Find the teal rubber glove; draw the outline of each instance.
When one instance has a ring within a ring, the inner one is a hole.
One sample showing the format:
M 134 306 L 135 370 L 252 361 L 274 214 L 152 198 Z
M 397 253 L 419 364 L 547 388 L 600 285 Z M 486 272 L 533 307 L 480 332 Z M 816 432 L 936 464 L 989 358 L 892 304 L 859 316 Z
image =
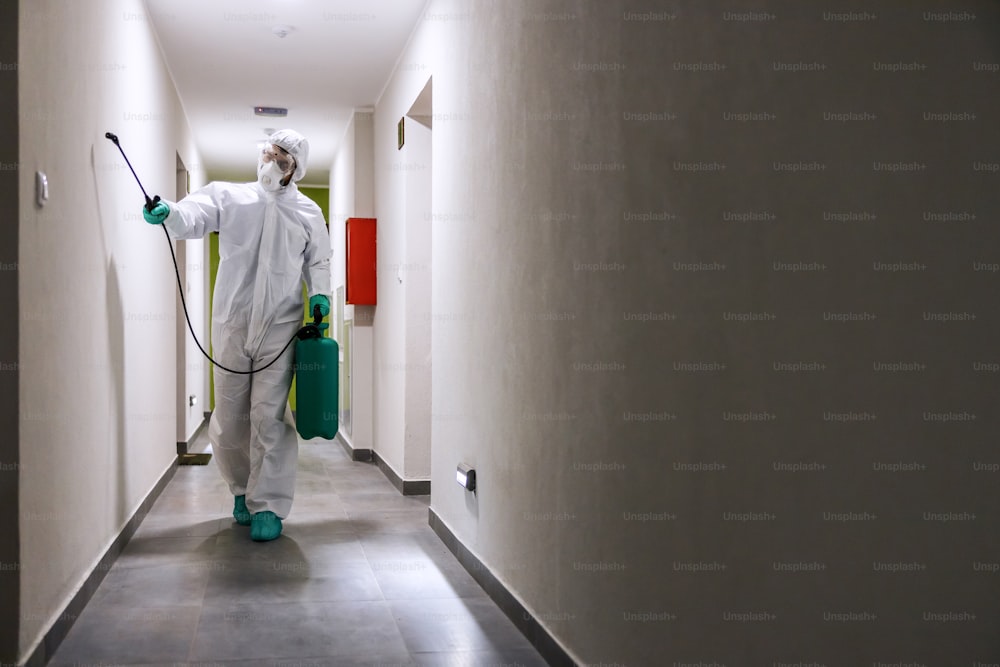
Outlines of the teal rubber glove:
M 314 312 L 316 306 L 319 306 L 321 317 L 326 317 L 329 313 L 329 299 L 324 295 L 318 294 L 311 297 L 309 303 L 309 312 L 311 317 Z M 317 325 L 320 331 L 325 332 L 328 328 L 330 324 L 323 322 Z
M 315 310 L 315 306 L 319 305 L 322 318 L 328 316 L 330 311 L 329 302 L 328 298 L 324 295 L 318 294 L 311 297 L 309 301 L 309 312 L 311 317 Z
M 170 210 L 169 206 L 165 202 L 160 201 L 153 207 L 152 212 L 143 207 L 143 216 L 147 223 L 152 224 L 162 224 L 164 220 L 168 217 Z

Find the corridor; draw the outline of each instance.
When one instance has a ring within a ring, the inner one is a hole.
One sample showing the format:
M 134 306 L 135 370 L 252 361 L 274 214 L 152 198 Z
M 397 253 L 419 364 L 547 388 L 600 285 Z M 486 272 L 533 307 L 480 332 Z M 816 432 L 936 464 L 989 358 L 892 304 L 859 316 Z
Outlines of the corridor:
M 301 440 L 296 502 L 281 539 L 263 544 L 250 542 L 248 531 L 232 520 L 232 499 L 214 466 L 180 466 L 55 654 L 49 665 L 245 665 L 257 667 L 381 666 L 532 667 L 546 664 L 431 530 L 427 522 L 427 496 L 402 496 L 373 464 L 351 461 L 337 442 Z M 207 441 L 200 438 L 195 448 L 205 450 Z
M 1000 666 L 1000 417 L 1000 132 L 1000 2 L 842 3 L 607 0 L 19 0 L 0 4 L 0 127 L 0 200 L 16 219 L 0 229 L 0 503 L 8 519 L 0 543 L 0 667 L 163 665 L 579 667 Z M 178 467 L 177 453 L 208 449 L 206 418 L 233 396 L 201 354 L 237 344 L 244 322 L 297 320 L 297 271 L 310 261 L 303 304 L 327 297 L 326 336 L 337 344 L 336 392 L 297 383 L 288 408 L 337 420 L 336 439 L 301 441 L 294 506 L 277 540 L 256 544 L 232 516 L 234 488 L 222 482 L 222 462 Z M 210 206 L 190 236 L 147 219 L 146 200 L 180 212 L 220 193 L 258 192 Z M 272 191 L 282 157 L 271 137 L 284 128 L 302 134 L 290 179 Z M 299 214 L 281 218 L 245 213 L 295 191 Z M 256 275 L 235 298 L 228 266 L 241 262 Z M 288 308 L 258 306 L 282 282 Z

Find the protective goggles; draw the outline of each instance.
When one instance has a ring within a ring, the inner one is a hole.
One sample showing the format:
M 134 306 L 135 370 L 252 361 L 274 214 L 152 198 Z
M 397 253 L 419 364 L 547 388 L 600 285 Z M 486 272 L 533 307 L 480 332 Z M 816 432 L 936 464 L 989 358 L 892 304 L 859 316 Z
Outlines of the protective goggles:
M 294 168 L 294 159 L 285 151 L 280 146 L 273 145 L 265 146 L 262 150 L 262 161 L 267 162 L 274 161 L 282 173 L 288 173 Z

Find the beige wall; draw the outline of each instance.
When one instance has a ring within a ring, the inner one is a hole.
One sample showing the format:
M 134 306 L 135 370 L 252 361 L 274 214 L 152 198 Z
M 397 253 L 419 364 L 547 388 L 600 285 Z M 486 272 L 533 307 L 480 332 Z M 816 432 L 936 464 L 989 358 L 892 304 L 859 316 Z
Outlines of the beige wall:
M 21 336 L 20 433 L 22 469 L 20 479 L 21 655 L 29 654 L 175 457 L 176 426 L 175 383 L 175 278 L 163 233 L 141 220 L 142 195 L 116 148 L 103 137 L 106 130 L 116 133 L 148 191 L 173 197 L 177 151 L 190 168 L 199 165 L 184 117 L 140 0 L 111 0 L 83 3 L 36 0 L 19 4 L 21 197 L 19 316 Z M 43 209 L 33 207 L 33 176 L 37 169 L 48 173 L 51 197 Z
M 374 449 L 402 480 L 411 481 L 430 479 L 430 415 L 431 243 L 432 222 L 429 218 L 432 131 L 411 118 L 405 119 L 405 144 L 399 149 L 397 129 L 400 118 L 407 115 L 429 80 L 430 68 L 427 39 L 430 33 L 422 19 L 399 63 L 398 68 L 374 108 L 374 140 L 375 208 L 378 221 L 378 300 L 374 320 Z M 414 53 L 424 60 L 416 62 L 410 59 Z
M 429 480 L 431 464 L 431 333 L 433 322 L 431 317 L 432 223 L 431 191 L 432 187 L 432 129 L 425 125 L 430 119 L 419 121 L 408 116 L 405 122 L 405 143 L 400 155 L 404 166 L 405 180 L 403 198 L 404 208 L 402 212 L 406 246 L 404 263 L 397 267 L 389 266 L 383 273 L 389 281 L 394 271 L 405 287 L 405 364 L 396 371 L 405 377 L 404 420 L 404 469 L 406 479 Z
M 434 0 L 375 111 L 375 212 L 380 221 L 380 263 L 406 263 L 394 124 L 434 73 L 432 276 L 432 509 L 579 661 L 588 663 L 971 662 L 994 654 L 998 585 L 978 564 L 997 561 L 995 476 L 977 464 L 995 462 L 994 376 L 974 364 L 995 361 L 994 272 L 974 267 L 996 263 L 997 174 L 972 165 L 1000 163 L 992 136 L 995 74 L 972 65 L 999 63 L 994 3 L 970 2 L 976 20 L 944 21 L 902 1 L 882 4 L 874 21 L 838 21 L 800 3 L 765 1 L 748 22 L 692 1 L 643 17 L 644 3 L 528 0 L 482 3 Z M 175 150 L 196 163 L 177 102 L 138 0 L 86 4 L 38 0 L 20 5 L 20 212 L 19 229 L 21 654 L 28 654 L 174 456 L 174 283 L 163 239 L 140 221 L 138 191 L 103 131 L 117 131 L 148 188 L 172 188 Z M 374 364 L 405 364 L 404 293 L 381 282 Z M 387 410 L 403 405 L 403 379 L 376 376 L 375 444 L 400 463 L 405 424 Z M 30 206 L 34 170 L 48 171 L 52 198 L 41 211 Z M 474 498 L 453 482 L 460 460 L 477 466 L 480 487 Z M 977 121 L 925 120 L 924 113 L 977 113 Z M 871 64 L 916 62 L 928 70 L 888 72 Z M 872 113 L 873 120 L 825 120 L 824 113 Z M 872 365 L 902 361 L 925 364 L 903 373 Z M 839 322 L 833 313 L 875 313 L 876 319 Z M 828 69 L 789 71 L 773 64 L 821 63 Z M 921 270 L 882 270 L 875 263 L 915 262 Z M 974 312 L 978 319 L 941 322 L 937 314 Z M 927 568 L 895 573 L 875 566 L 913 563 Z M 915 163 L 927 168 L 892 174 L 883 166 Z M 878 467 L 900 462 L 926 466 L 892 473 Z M 936 622 L 941 613 L 978 615 Z M 950 413 L 978 420 L 942 422 Z
M 868 664 L 877 660 L 968 661 L 995 651 L 996 577 L 972 566 L 997 559 L 995 475 L 976 470 L 976 461 L 994 460 L 993 375 L 973 370 L 972 362 L 996 358 L 995 276 L 973 266 L 996 256 L 997 175 L 972 168 L 976 160 L 996 164 L 994 72 L 973 69 L 973 62 L 998 63 L 996 5 L 981 1 L 964 6 L 976 20 L 948 20 L 905 2 L 880 3 L 868 21 L 790 2 L 759 2 L 750 16 L 697 2 L 673 3 L 541 1 L 463 2 L 432 1 L 376 111 L 376 185 L 381 264 L 405 261 L 395 124 L 430 72 L 434 80 L 432 335 L 432 508 L 578 660 L 593 664 L 754 663 Z M 375 361 L 398 361 L 402 348 L 402 288 L 380 282 Z M 382 411 L 400 405 L 402 384 L 379 378 L 376 441 L 394 456 L 405 425 Z M 462 460 L 480 471 L 475 498 L 455 485 L 454 470 Z M 924 112 L 978 112 L 977 121 L 925 121 Z M 978 320 L 941 323 L 923 315 L 950 312 L 978 312 Z M 935 612 L 978 612 L 977 621 L 937 622 Z M 923 563 L 927 570 L 893 574 L 875 563 Z M 875 362 L 925 363 L 915 372 L 876 370 Z M 928 70 L 892 72 L 872 63 L 927 63 Z M 880 164 L 927 163 L 926 171 L 888 173 Z M 883 271 L 875 263 L 918 262 L 924 271 Z M 888 472 L 878 466 L 903 461 L 925 465 L 919 472 Z M 924 218 L 948 210 L 976 212 L 976 220 Z M 976 513 L 976 520 L 945 522 L 934 517 L 944 511 Z M 978 421 L 941 423 L 934 415 L 966 411 Z M 876 313 L 877 320 L 838 321 L 836 313 Z M 867 121 L 823 114 L 867 113 L 878 117 Z M 849 612 L 877 614 L 877 620 L 843 620 Z M 874 211 L 877 220 L 843 215 Z

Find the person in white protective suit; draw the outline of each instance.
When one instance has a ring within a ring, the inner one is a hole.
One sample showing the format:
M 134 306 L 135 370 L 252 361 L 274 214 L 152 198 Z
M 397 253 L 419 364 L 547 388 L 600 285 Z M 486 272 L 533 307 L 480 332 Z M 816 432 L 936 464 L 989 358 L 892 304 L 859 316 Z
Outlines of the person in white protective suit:
M 219 232 L 219 262 L 212 312 L 212 339 L 214 359 L 232 371 L 246 371 L 267 365 L 282 350 L 303 323 L 302 280 L 306 281 L 310 314 L 318 304 L 324 318 L 329 312 L 331 247 L 323 216 L 318 206 L 299 191 L 296 184 L 307 173 L 308 141 L 292 129 L 272 133 L 259 155 L 256 182 L 242 184 L 213 182 L 175 203 L 161 201 L 150 211 L 143 209 L 145 219 L 152 224 L 165 224 L 174 239 L 200 238 L 211 232 Z M 297 464 L 297 439 L 294 427 L 283 419 L 293 375 L 293 343 L 270 368 L 251 374 L 237 374 L 214 367 L 215 405 L 208 432 L 221 474 L 235 497 L 233 516 L 239 524 L 251 526 L 251 538 L 259 542 L 277 538 L 292 506 Z

